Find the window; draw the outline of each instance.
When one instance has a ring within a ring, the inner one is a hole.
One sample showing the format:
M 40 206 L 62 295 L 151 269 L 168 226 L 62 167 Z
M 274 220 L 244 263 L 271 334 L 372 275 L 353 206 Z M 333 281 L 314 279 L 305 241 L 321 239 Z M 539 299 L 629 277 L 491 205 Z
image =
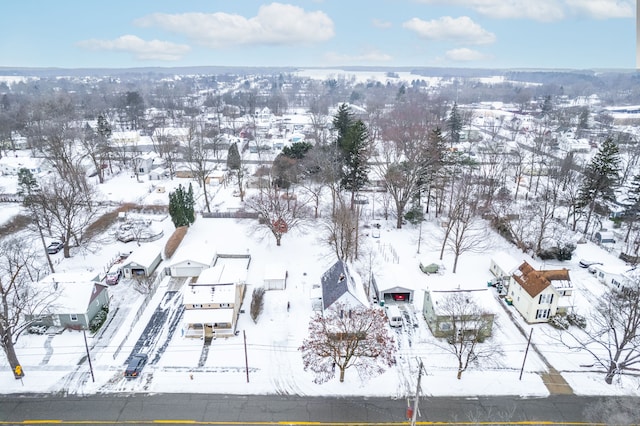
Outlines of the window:
M 230 307 L 230 303 L 220 303 L 220 308 L 228 308 Z
M 536 311 L 536 319 L 546 319 L 548 318 L 550 313 L 550 309 L 540 309 Z
M 78 321 L 78 317 L 77 314 L 70 314 L 70 320 L 73 321 Z
M 201 304 L 193 304 L 193 308 L 196 309 L 202 309 L 203 307 L 203 305 Z
M 451 330 L 452 326 L 452 324 L 448 322 L 442 322 L 444 323 L 440 323 L 440 330 L 443 331 L 447 331 Z
M 539 304 L 551 304 L 553 300 L 553 294 L 541 294 L 539 298 Z

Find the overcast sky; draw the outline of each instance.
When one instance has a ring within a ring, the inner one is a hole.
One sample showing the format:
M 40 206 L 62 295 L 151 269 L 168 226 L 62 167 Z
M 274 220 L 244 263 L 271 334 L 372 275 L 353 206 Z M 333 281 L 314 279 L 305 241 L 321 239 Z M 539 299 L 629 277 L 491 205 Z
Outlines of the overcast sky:
M 434 66 L 518 68 L 634 68 L 636 63 L 635 0 L 285 0 L 281 3 L 251 0 L 64 0 L 60 1 L 8 0 L 3 2 L 0 18 L 0 66 L 23 67 L 113 67 L 218 65 L 223 66 L 327 66 L 350 65 L 388 66 Z

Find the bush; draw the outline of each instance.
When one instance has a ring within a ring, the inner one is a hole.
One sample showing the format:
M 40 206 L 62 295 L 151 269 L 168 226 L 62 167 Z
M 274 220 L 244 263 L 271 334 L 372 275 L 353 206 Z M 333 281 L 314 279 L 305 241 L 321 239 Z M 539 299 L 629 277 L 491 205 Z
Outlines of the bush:
M 109 308 L 108 306 L 103 306 L 102 308 L 91 321 L 89 325 L 89 329 L 92 334 L 96 333 L 99 330 L 106 320 L 108 316 Z
M 586 328 L 586 318 L 580 315 L 573 313 L 569 313 L 566 318 L 569 323 L 570 324 L 578 327 L 582 329 Z
M 263 287 L 259 287 L 254 289 L 252 295 L 252 299 L 250 307 L 250 315 L 255 324 L 257 320 L 263 310 L 264 304 L 264 295 L 265 291 Z
M 166 260 L 167 259 L 171 258 L 181 243 L 185 236 L 188 230 L 188 226 L 183 226 L 176 229 L 169 239 L 168 238 L 164 251 Z
M 564 317 L 559 315 L 555 315 L 549 319 L 549 324 L 555 328 L 562 330 L 567 330 L 569 327 L 569 321 Z
M 571 260 L 573 251 L 575 251 L 576 247 L 574 244 L 568 243 L 563 245 L 541 250 L 536 254 L 540 259 L 545 260 L 549 260 L 554 259 L 562 261 Z
M 424 220 L 424 214 L 422 210 L 422 206 L 414 205 L 405 213 L 404 217 L 407 221 L 413 225 L 417 225 L 419 223 Z

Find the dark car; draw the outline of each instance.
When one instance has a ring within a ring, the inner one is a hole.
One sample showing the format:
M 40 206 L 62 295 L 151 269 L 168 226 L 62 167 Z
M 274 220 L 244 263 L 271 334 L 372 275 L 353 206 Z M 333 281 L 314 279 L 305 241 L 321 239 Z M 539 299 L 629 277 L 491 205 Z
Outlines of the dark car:
M 582 259 L 579 262 L 579 266 L 582 268 L 589 268 L 590 266 L 597 265 L 602 265 L 602 262 L 593 261 Z
M 63 243 L 58 241 L 54 241 L 47 246 L 47 253 L 50 254 L 56 254 L 64 248 L 64 244 Z
M 132 356 L 126 369 L 125 368 L 124 376 L 129 379 L 138 377 L 140 374 L 148 359 L 148 356 L 145 354 L 139 353 Z

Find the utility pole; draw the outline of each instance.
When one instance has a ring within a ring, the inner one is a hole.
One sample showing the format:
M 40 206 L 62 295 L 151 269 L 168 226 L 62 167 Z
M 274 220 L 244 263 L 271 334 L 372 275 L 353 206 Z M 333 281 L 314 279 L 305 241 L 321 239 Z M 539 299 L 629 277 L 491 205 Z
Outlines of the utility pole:
M 419 372 L 416 389 L 414 404 L 411 421 L 411 426 L 415 426 L 416 424 L 417 418 L 418 406 L 420 390 L 420 386 L 421 378 L 423 370 L 423 364 L 421 359 L 420 358 L 419 367 Z
M 520 373 L 519 380 L 521 380 L 523 373 L 524 368 L 529 348 L 531 341 L 532 334 L 533 330 L 533 328 L 531 328 L 530 331 L 526 348 L 525 352 L 521 369 Z
M 244 347 L 245 361 L 246 379 L 247 383 L 249 383 L 249 379 L 248 360 L 247 350 L 246 341 L 246 331 L 244 330 L 243 329 Z
M 83 329 L 83 333 L 85 346 L 87 354 L 87 358 L 89 365 L 91 376 L 92 378 L 92 382 L 95 382 L 94 373 L 93 371 L 91 359 L 88 345 L 87 340 L 86 333 L 85 329 Z

